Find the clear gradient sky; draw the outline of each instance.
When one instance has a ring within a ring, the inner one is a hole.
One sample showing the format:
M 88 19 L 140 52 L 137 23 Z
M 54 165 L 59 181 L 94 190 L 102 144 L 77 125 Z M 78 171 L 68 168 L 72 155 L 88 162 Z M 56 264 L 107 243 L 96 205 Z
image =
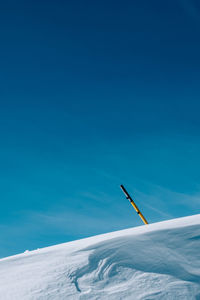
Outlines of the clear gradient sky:
M 0 2 L 0 162 L 0 198 L 1 202 L 0 217 L 0 257 L 93 235 L 140 225 L 142 223 L 120 190 L 119 185 L 123 183 L 130 193 L 135 196 L 136 202 L 150 223 L 198 213 L 200 209 L 200 5 L 198 0 L 186 0 L 86 1 L 43 1 L 8 1 Z

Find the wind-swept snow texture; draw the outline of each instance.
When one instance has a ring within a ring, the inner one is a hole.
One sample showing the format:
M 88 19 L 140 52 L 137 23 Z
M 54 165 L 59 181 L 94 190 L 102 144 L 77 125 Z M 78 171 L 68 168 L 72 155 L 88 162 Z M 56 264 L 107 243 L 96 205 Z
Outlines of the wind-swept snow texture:
M 149 299 L 178 299 L 185 300 L 200 299 L 200 215 L 183 218 L 101 235 L 77 241 L 37 250 L 6 258 L 0 260 L 0 299 L 5 300 L 24 300 L 77 299 L 107 299 L 112 300 L 123 299 Z

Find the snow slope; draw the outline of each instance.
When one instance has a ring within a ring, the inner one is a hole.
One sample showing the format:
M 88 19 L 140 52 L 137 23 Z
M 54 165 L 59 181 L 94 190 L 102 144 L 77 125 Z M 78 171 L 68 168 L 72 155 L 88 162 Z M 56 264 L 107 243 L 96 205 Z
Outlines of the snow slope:
M 6 258 L 0 260 L 0 299 L 6 300 L 59 299 L 129 299 L 133 300 L 142 299 L 182 299 L 200 299 L 200 215 L 167 221 L 106 234 L 33 251 Z

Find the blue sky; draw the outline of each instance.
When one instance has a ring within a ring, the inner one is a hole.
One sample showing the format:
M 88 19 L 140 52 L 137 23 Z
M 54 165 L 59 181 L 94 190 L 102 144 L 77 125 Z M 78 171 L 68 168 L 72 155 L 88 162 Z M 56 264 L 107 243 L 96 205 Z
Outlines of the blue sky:
M 122 194 L 119 185 L 124 184 L 139 206 L 150 223 L 198 213 L 200 208 L 200 138 L 200 58 L 200 4 L 193 0 L 147 1 L 16 1 L 0 2 L 0 36 L 1 42 L 0 75 L 0 197 L 1 201 L 0 220 L 1 243 L 0 248 L 0 257 L 93 235 L 140 225 L 140 220 Z

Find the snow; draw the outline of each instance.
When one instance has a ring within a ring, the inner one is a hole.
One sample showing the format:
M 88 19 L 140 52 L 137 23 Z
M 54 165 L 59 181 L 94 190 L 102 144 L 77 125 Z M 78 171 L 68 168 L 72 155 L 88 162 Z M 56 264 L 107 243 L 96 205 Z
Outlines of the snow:
M 97 236 L 33 251 L 26 251 L 21 254 L 6 258 L 0 259 L 0 299 L 18 300 L 73 299 L 107 299 L 111 300 L 122 299 L 163 299 L 190 299 L 200 299 L 200 214 L 195 216 L 187 217 L 138 227 Z

